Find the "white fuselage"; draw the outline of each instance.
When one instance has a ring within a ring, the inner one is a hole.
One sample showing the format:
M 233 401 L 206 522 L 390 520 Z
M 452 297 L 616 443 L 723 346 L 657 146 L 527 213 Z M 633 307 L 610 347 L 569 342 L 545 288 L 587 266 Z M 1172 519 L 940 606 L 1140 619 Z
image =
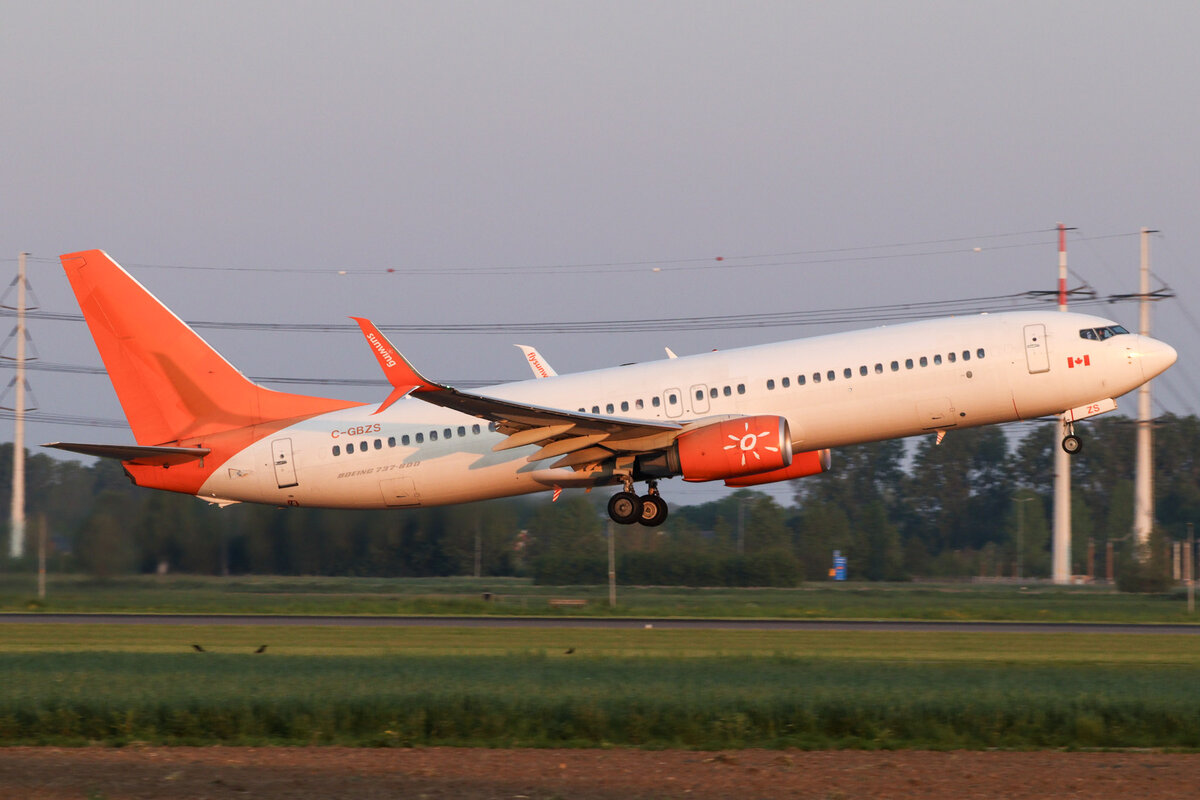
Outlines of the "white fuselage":
M 631 419 L 688 422 L 727 415 L 776 414 L 787 418 L 796 452 L 1056 414 L 1131 391 L 1170 365 L 1154 349 L 1167 346 L 1129 333 L 1102 340 L 1083 338 L 1079 331 L 1113 326 L 1110 320 L 1075 313 L 1015 312 L 928 321 L 789 341 L 493 386 L 477 393 L 538 406 Z M 515 495 L 561 486 L 591 485 L 599 479 L 567 468 L 550 468 L 555 459 L 527 462 L 535 446 L 493 452 L 504 436 L 490 430 L 486 421 L 408 397 L 375 415 L 376 405 L 356 407 L 307 419 L 261 440 L 233 457 L 210 477 L 199 494 L 206 499 L 331 507 L 393 507 L 439 505 Z

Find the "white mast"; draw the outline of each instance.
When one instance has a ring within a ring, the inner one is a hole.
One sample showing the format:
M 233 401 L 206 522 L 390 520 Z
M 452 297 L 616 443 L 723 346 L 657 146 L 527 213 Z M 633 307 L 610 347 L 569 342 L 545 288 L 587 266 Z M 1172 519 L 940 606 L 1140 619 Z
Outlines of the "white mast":
M 1061 425 L 1056 427 L 1054 446 L 1055 457 L 1054 466 L 1055 483 L 1054 488 L 1054 512 L 1052 550 L 1052 579 L 1055 584 L 1069 584 L 1071 575 L 1071 495 L 1070 456 L 1060 444 L 1067 431 L 1065 416 Z M 1066 229 L 1063 223 L 1058 223 L 1059 261 L 1058 296 L 1058 309 L 1063 312 L 1067 311 L 1067 270 Z
M 1146 555 L 1154 519 L 1152 445 L 1152 417 L 1150 381 L 1140 387 L 1138 394 L 1138 413 L 1135 470 L 1134 522 L 1133 527 L 1136 557 L 1141 558 Z M 1140 305 L 1139 335 L 1146 336 L 1150 335 L 1149 239 L 1150 229 L 1141 228 L 1140 283 L 1139 287 Z

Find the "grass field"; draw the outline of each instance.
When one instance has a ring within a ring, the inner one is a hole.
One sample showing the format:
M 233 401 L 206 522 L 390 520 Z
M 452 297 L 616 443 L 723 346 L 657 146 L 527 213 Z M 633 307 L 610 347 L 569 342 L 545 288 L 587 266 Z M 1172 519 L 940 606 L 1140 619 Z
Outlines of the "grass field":
M 1200 749 L 1200 637 L 1171 635 L 905 633 L 429 628 L 384 628 L 7 624 L 0 628 L 0 744 L 167 743 L 534 746 L 970 748 L 1125 747 Z
M 76 576 L 50 576 L 47 600 L 36 600 L 34 576 L 25 574 L 0 575 L 0 612 L 33 610 L 97 612 L 357 614 L 546 615 L 757 617 L 791 618 L 1144 622 L 1180 623 L 1198 620 L 1188 613 L 1182 592 L 1166 595 L 1129 595 L 1104 587 L 1075 587 L 951 584 L 811 584 L 795 589 L 700 589 L 665 587 L 619 587 L 617 608 L 609 608 L 607 586 L 543 587 L 515 578 L 382 579 L 237 577 L 227 578 L 138 576 L 99 582 Z M 582 608 L 561 608 L 550 605 L 553 599 L 587 600 Z

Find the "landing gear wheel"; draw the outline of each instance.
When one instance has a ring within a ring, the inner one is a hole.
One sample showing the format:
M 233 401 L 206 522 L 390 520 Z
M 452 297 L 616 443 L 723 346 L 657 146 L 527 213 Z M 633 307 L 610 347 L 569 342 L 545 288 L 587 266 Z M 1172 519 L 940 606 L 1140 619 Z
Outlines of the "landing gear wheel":
M 637 521 L 641 524 L 648 527 L 656 527 L 662 525 L 668 515 L 668 507 L 665 501 L 656 494 L 647 494 L 641 498 L 642 506 L 642 514 Z
M 612 496 L 608 503 L 608 512 L 611 519 L 616 523 L 625 525 L 632 524 L 641 518 L 643 511 L 643 501 L 631 492 L 622 491 Z
M 1064 451 L 1070 455 L 1074 455 L 1078 453 L 1082 450 L 1083 444 L 1082 440 L 1074 434 L 1070 434 L 1063 438 L 1061 445 Z

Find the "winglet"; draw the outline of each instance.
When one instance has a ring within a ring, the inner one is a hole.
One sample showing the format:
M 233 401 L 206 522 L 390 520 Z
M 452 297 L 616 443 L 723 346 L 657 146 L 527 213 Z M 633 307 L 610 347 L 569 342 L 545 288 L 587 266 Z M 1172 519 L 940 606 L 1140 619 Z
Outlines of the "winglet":
M 529 364 L 536 378 L 555 377 L 557 373 L 537 350 L 531 346 L 516 344 L 515 346 L 521 350 Z
M 413 392 L 430 391 L 442 388 L 421 376 L 369 319 L 364 318 L 350 317 L 358 324 L 364 335 L 393 390 L 373 415 L 383 411 L 399 400 Z

